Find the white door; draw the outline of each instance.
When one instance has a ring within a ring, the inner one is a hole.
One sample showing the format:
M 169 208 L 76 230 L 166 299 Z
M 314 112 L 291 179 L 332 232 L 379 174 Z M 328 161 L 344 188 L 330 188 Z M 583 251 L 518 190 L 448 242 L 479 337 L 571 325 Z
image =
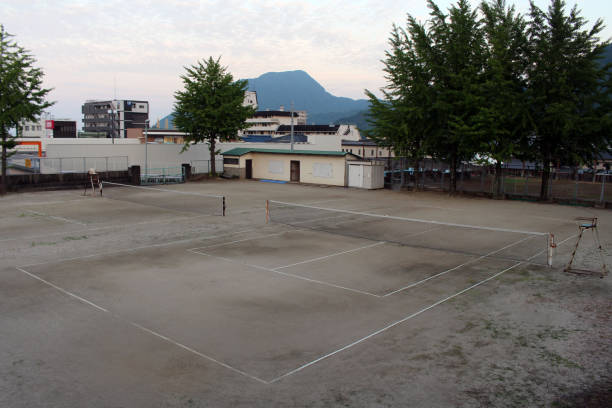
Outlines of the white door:
M 353 187 L 362 188 L 363 186 L 363 165 L 349 165 L 349 178 L 348 183 L 349 187 Z

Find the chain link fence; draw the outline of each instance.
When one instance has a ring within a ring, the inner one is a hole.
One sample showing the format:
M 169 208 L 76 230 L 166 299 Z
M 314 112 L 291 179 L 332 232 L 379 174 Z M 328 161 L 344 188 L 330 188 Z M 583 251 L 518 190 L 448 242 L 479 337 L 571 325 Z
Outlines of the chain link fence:
M 588 205 L 592 204 L 604 205 L 612 200 L 612 172 L 598 169 L 564 168 L 552 168 L 548 185 L 548 196 L 552 200 Z M 410 189 L 421 188 L 427 190 L 450 191 L 451 176 L 448 164 L 430 159 L 421 160 L 417 169 L 414 160 L 401 157 L 385 158 L 385 187 L 393 189 Z M 542 170 L 533 166 L 515 167 L 503 166 L 501 174 L 501 193 L 509 198 L 536 200 L 540 197 L 542 174 Z M 495 179 L 495 166 L 480 166 L 468 163 L 463 163 L 457 168 L 456 181 L 457 191 L 461 192 L 488 195 L 494 195 L 496 190 Z
M 190 162 L 191 166 L 191 171 L 192 175 L 203 174 L 210 174 L 211 170 L 211 160 L 193 160 Z M 223 174 L 223 158 L 218 156 L 215 160 L 215 170 L 216 174 Z
M 9 164 L 14 168 L 35 174 L 51 174 L 74 173 L 86 173 L 93 168 L 97 172 L 120 171 L 127 171 L 129 166 L 128 161 L 128 156 L 79 157 L 52 158 L 40 157 L 27 157 L 21 156 L 10 160 Z

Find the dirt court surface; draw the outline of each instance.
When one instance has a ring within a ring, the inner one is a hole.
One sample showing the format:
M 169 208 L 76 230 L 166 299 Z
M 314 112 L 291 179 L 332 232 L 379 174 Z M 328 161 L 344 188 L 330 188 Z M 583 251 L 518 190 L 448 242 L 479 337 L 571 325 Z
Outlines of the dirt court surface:
M 612 212 L 601 209 L 447 196 L 443 194 L 372 191 L 244 181 L 212 181 L 161 187 L 182 192 L 227 196 L 227 216 L 215 215 L 219 201 L 196 195 L 146 191 L 101 197 L 82 196 L 80 190 L 12 194 L 0 199 L 0 407 L 359 407 L 610 406 L 612 383 L 612 277 L 577 276 L 563 272 L 577 238 L 577 217 L 598 217 L 601 240 L 607 253 L 612 245 Z M 592 268 L 598 261 L 590 232 L 577 258 L 579 263 Z M 557 244 L 553 269 L 546 266 L 547 233 L 554 233 Z M 265 223 L 266 199 L 282 203 L 270 206 L 271 222 Z M 282 202 L 315 206 L 315 210 L 292 208 Z M 322 209 L 348 210 L 352 213 L 329 212 Z

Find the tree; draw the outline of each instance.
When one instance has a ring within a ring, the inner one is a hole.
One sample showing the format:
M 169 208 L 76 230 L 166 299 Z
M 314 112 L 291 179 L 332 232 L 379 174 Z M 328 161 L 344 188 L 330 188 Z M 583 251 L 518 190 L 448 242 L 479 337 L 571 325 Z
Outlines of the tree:
M 483 59 L 483 33 L 475 10 L 471 9 L 467 0 L 460 0 L 449 9 L 449 15 L 445 15 L 432 0 L 428 2 L 430 10 L 430 19 L 426 25 L 420 23 L 409 14 L 406 31 L 394 26 L 389 41 L 392 50 L 386 51 L 384 61 L 387 84 L 383 90 L 383 99 L 379 100 L 367 89 L 366 94 L 370 100 L 370 123 L 373 129 L 367 134 L 376 140 L 383 140 L 392 145 L 395 151 L 406 153 L 418 161 L 425 154 L 447 161 L 450 168 L 450 191 L 455 193 L 457 186 L 457 169 L 460 161 L 471 159 L 477 150 L 476 138 L 478 134 L 474 119 L 477 111 L 477 95 Z
M 543 165 L 540 199 L 548 199 L 550 167 L 556 163 L 575 164 L 592 160 L 596 154 L 609 149 L 610 137 L 610 94 L 612 90 L 610 77 L 612 73 L 610 65 L 602 66 L 599 62 L 608 43 L 599 41 L 598 35 L 604 28 L 602 20 L 597 20 L 591 29 L 585 30 L 586 22 L 575 5 L 567 14 L 564 0 L 552 0 L 546 13 L 530 2 L 530 20 L 528 32 L 530 47 L 527 81 L 530 126 L 533 130 L 531 137 L 531 147 Z
M 476 118 L 480 139 L 480 153 L 495 160 L 495 186 L 494 195 L 498 197 L 502 195 L 501 186 L 502 163 L 523 153 L 527 132 L 526 121 L 526 88 L 525 77 L 527 66 L 527 50 L 526 23 L 523 18 L 515 13 L 514 7 L 507 7 L 505 0 L 493 0 L 480 4 L 483 15 L 482 20 L 486 43 L 483 77 L 480 93 L 479 111 Z
M 461 161 L 472 159 L 477 150 L 477 129 L 475 118 L 478 111 L 478 95 L 483 59 L 483 33 L 475 10 L 471 9 L 467 0 L 460 0 L 449 9 L 449 16 L 445 15 L 432 0 L 428 2 L 431 12 L 427 25 L 423 25 L 409 14 L 407 29 L 401 30 L 394 26 L 390 40 L 391 50 L 386 52 L 385 67 L 387 85 L 383 90 L 383 100 L 379 101 L 372 93 L 366 90 L 371 105 L 370 114 L 372 129 L 369 134 L 375 139 L 382 139 L 391 143 L 396 151 L 408 152 L 417 159 L 425 154 L 447 161 L 450 168 L 450 191 L 455 193 L 457 168 Z
M 432 132 L 432 110 L 431 75 L 422 57 L 419 49 L 413 40 L 414 32 L 421 29 L 417 22 L 409 16 L 409 32 L 394 25 L 390 40 L 391 50 L 385 53 L 384 68 L 388 85 L 382 89 L 383 99 L 378 98 L 366 88 L 365 92 L 370 101 L 370 108 L 367 118 L 372 128 L 364 132 L 369 137 L 382 145 L 391 146 L 396 155 L 406 156 L 415 161 L 415 168 L 419 168 L 419 162 L 424 156 L 424 143 Z
M 16 146 L 15 137 L 8 132 L 12 128 L 17 129 L 20 121 L 25 120 L 34 120 L 46 108 L 53 105 L 44 99 L 52 89 L 44 89 L 42 85 L 43 73 L 41 69 L 34 67 L 35 59 L 30 53 L 11 39 L 12 35 L 6 32 L 3 25 L 0 25 L 0 126 L 1 166 L 2 182 L 0 186 L 0 194 L 6 193 L 8 183 L 7 170 L 7 159 L 15 153 L 8 151 Z
M 232 75 L 220 63 L 220 58 L 215 60 L 210 56 L 209 59 L 185 68 L 187 73 L 181 76 L 184 86 L 184 90 L 175 92 L 174 117 L 174 123 L 182 131 L 187 133 L 183 150 L 188 149 L 191 143 L 195 144 L 204 142 L 209 145 L 211 161 L 211 173 L 215 175 L 215 145 L 217 140 L 224 141 L 236 136 L 238 131 L 247 128 L 246 119 L 254 115 L 254 109 L 249 106 L 243 106 L 245 91 L 247 87 L 247 80 L 234 81 Z
M 433 79 L 435 97 L 434 104 L 437 131 L 429 144 L 431 154 L 448 162 L 450 169 L 450 192 L 455 193 L 457 184 L 457 170 L 460 162 L 473 159 L 478 150 L 478 125 L 475 119 L 480 107 L 478 98 L 482 76 L 484 52 L 484 35 L 480 22 L 477 17 L 477 10 L 472 10 L 467 0 L 458 0 L 456 4 L 450 7 L 448 17 L 430 0 L 431 18 L 429 25 L 429 35 L 431 42 L 429 59 L 434 74 Z

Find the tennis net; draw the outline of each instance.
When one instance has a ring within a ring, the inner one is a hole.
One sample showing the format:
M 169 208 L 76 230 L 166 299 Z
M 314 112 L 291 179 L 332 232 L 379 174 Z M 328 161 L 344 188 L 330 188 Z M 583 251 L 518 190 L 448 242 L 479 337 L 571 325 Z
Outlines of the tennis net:
M 217 195 L 212 195 L 152 187 L 148 187 L 110 182 L 102 182 L 101 195 L 107 198 L 120 201 L 124 201 L 147 206 L 160 208 L 176 212 L 191 213 L 201 215 L 214 215 L 225 216 L 226 210 L 226 200 L 225 196 Z
M 505 259 L 509 261 L 527 261 L 537 263 L 535 258 L 552 266 L 552 249 L 554 245 L 552 234 L 539 232 L 452 223 L 348 210 L 327 208 L 269 200 L 266 203 L 266 221 L 287 225 L 300 229 L 316 230 L 331 234 L 384 242 L 417 248 L 429 249 L 473 256 Z

